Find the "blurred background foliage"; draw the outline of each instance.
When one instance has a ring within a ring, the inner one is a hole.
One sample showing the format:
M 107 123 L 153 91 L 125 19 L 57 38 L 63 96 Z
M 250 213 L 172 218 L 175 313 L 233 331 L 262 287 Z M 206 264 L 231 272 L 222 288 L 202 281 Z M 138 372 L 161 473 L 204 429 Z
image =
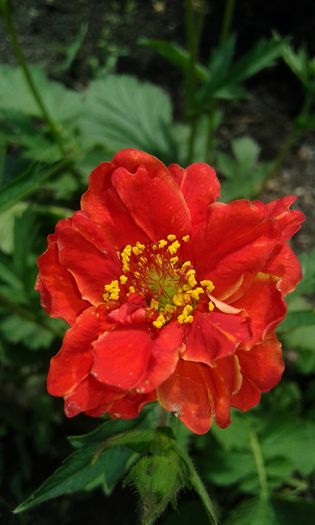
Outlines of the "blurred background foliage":
M 58 350 L 66 325 L 61 321 L 49 318 L 42 312 L 34 286 L 37 271 L 36 258 L 45 248 L 47 234 L 53 230 L 56 222 L 76 210 L 90 170 L 122 147 L 137 147 L 158 156 L 165 162 L 211 161 L 222 181 L 222 199 L 227 200 L 244 197 L 268 200 L 290 193 L 299 195 L 298 206 L 306 213 L 308 221 L 294 242 L 302 263 L 305 278 L 289 299 L 289 314 L 277 331 L 283 343 L 286 370 L 283 380 L 250 414 L 233 413 L 233 425 L 224 431 L 214 427 L 208 435 L 192 439 L 183 427 L 175 430 L 185 449 L 189 444 L 194 463 L 220 510 L 223 525 L 313 524 L 315 512 L 315 326 L 314 302 L 315 286 L 315 253 L 313 233 L 315 216 L 314 176 L 315 172 L 315 57 L 315 2 L 303 0 L 288 10 L 287 2 L 235 1 L 91 1 L 31 0 L 11 3 L 0 0 L 0 247 L 0 485 L 0 523 L 43 525 L 106 522 L 123 525 L 138 523 L 133 487 L 118 484 L 139 451 L 130 451 L 123 445 L 97 463 L 93 472 L 85 468 L 108 429 L 81 415 L 73 420 L 64 419 L 61 401 L 49 397 L 44 386 L 50 357 Z M 187 489 L 180 498 L 177 510 L 170 507 L 159 523 L 167 525 L 205 523 L 209 520 L 196 496 Z M 22 514 L 12 515 L 12 510 L 35 490 L 75 448 L 60 470 L 23 507 L 66 494 Z M 86 437 L 66 441 L 64 436 L 90 432 Z M 150 428 L 150 415 L 138 423 Z M 160 505 L 167 506 L 172 496 L 165 497 Z

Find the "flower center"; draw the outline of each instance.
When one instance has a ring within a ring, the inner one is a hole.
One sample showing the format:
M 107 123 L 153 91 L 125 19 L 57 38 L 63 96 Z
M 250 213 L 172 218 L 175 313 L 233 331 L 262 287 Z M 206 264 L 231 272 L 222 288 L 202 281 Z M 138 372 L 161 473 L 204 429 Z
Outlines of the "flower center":
M 208 280 L 196 281 L 196 272 L 190 261 L 180 262 L 181 242 L 189 242 L 189 235 L 183 236 L 179 242 L 174 234 L 169 234 L 166 239 L 161 239 L 156 243 L 147 245 L 137 242 L 134 246 L 128 245 L 119 253 L 122 267 L 122 273 L 119 279 L 105 285 L 104 301 L 113 309 L 126 301 L 133 293 L 142 296 L 147 304 L 146 311 L 147 317 L 156 328 L 160 328 L 172 319 L 176 319 L 180 324 L 191 323 L 193 319 L 193 312 L 200 300 L 208 302 L 208 309 L 212 312 L 214 305 L 208 296 L 214 288 L 212 281 Z

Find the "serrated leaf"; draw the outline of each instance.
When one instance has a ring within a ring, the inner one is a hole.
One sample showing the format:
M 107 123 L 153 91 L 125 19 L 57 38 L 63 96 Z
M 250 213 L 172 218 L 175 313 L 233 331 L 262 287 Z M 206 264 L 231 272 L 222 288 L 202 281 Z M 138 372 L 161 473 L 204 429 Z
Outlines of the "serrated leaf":
M 224 525 L 278 525 L 277 522 L 274 510 L 270 502 L 262 499 L 254 498 L 255 499 L 246 500 L 239 505 L 228 517 Z
M 270 170 L 270 163 L 258 163 L 260 148 L 254 140 L 247 136 L 232 140 L 232 149 L 233 155 L 232 157 L 224 153 L 218 152 L 216 164 L 218 169 L 226 178 L 221 187 L 221 200 L 227 201 L 239 198 L 251 198 L 256 195 L 261 191 L 264 182 Z
M 78 117 L 82 108 L 81 95 L 74 91 L 66 88 L 61 84 L 48 79 L 43 69 L 37 66 L 32 66 L 29 68 L 33 80 L 42 97 L 47 108 L 54 120 L 64 122 Z M 29 116 L 42 118 L 42 114 L 26 82 L 21 69 L 7 65 L 0 65 L 0 109 L 5 111 L 12 110 L 17 111 Z
M 109 75 L 91 83 L 85 94 L 84 113 L 81 119 L 81 138 L 86 149 L 101 146 L 112 152 L 128 147 L 140 148 L 153 154 L 164 157 L 169 155 L 168 129 L 171 123 L 171 116 L 172 110 L 169 96 L 160 88 L 150 83 L 143 83 L 131 76 L 125 75 Z
M 117 457 L 111 450 L 105 450 L 101 454 L 97 454 L 97 447 L 92 445 L 78 450 L 69 456 L 59 468 L 28 498 L 15 509 L 14 513 L 20 513 L 50 499 L 55 498 L 64 494 L 70 494 L 84 489 L 96 479 L 104 474 L 106 483 L 106 476 L 109 475 L 109 481 L 113 468 L 117 471 L 118 467 L 116 463 Z M 120 475 L 122 475 L 126 464 L 134 453 L 128 449 L 121 447 L 120 452 L 124 458 L 123 465 L 119 464 Z M 123 468 L 121 473 L 121 466 Z

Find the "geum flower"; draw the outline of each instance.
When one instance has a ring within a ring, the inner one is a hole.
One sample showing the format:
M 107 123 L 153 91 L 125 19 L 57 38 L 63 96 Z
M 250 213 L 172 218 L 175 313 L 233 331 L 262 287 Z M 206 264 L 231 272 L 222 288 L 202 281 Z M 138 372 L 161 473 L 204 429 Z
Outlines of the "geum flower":
M 174 412 L 187 427 L 197 434 L 206 433 L 214 417 L 221 428 L 230 424 L 230 407 L 248 410 L 259 402 L 261 393 L 273 388 L 280 379 L 284 368 L 280 345 L 274 330 L 286 313 L 285 294 L 293 290 L 301 277 L 301 267 L 287 241 L 299 228 L 304 218 L 302 212 L 288 210 L 296 197 L 288 196 L 266 204 L 259 201 L 238 200 L 227 204 L 215 201 L 219 195 L 219 182 L 212 167 L 202 163 L 195 163 L 184 169 L 174 164 L 167 167 L 155 157 L 135 149 L 125 149 L 116 154 L 112 161 L 100 164 L 90 175 L 88 191 L 82 197 L 80 210 L 57 224 L 55 234 L 48 236 L 48 250 L 39 257 L 39 274 L 37 284 L 43 307 L 51 316 L 64 318 L 70 325 L 58 354 L 52 358 L 48 378 L 48 390 L 52 395 L 65 397 L 65 414 L 71 418 L 82 411 L 91 416 L 99 416 L 107 412 L 112 418 L 135 418 L 144 404 L 155 400 L 168 411 Z

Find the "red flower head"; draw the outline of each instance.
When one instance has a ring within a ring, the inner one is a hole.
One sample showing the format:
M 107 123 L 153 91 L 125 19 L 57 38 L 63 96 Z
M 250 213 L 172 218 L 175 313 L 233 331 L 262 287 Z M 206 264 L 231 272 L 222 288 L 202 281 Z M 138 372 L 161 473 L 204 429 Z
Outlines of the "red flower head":
M 301 277 L 300 263 L 286 242 L 299 228 L 304 217 L 301 212 L 288 210 L 296 197 L 284 197 L 266 205 L 258 201 L 239 200 L 227 204 L 214 202 L 219 195 L 219 183 L 213 168 L 198 162 L 184 169 L 176 165 L 166 166 L 155 157 L 135 149 L 125 149 L 116 154 L 111 162 L 102 163 L 91 173 L 88 190 L 82 197 L 81 210 L 58 223 L 54 234 L 48 237 L 48 249 L 39 259 L 39 274 L 37 285 L 44 309 L 52 316 L 64 318 L 70 325 L 58 354 L 52 358 L 48 379 L 48 390 L 52 395 L 65 397 L 65 414 L 70 417 L 82 412 L 97 417 L 106 412 L 115 418 L 135 418 L 144 404 L 156 400 L 167 410 L 175 413 L 188 428 L 200 435 L 208 430 L 214 417 L 221 428 L 230 424 L 230 406 L 247 410 L 258 403 L 262 392 L 267 391 L 279 382 L 284 368 L 281 353 L 281 347 L 274 330 L 286 313 L 285 294 L 293 290 Z

